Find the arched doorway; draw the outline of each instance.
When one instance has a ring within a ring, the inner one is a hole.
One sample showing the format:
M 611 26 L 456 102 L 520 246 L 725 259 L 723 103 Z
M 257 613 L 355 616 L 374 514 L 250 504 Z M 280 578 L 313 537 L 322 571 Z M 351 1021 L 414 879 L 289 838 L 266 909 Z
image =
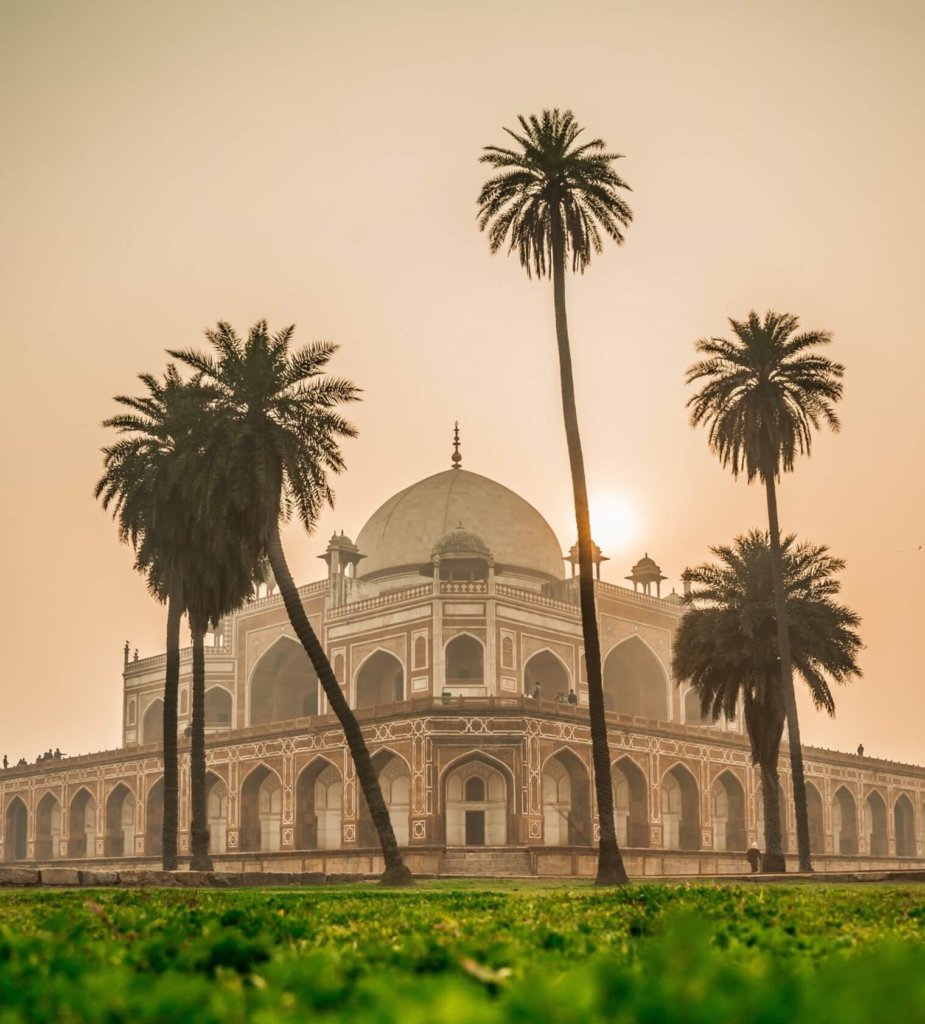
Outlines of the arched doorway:
M 134 854 L 135 829 L 135 799 L 128 787 L 120 783 L 111 792 L 106 803 L 106 830 L 104 842 L 105 856 L 114 857 L 130 856 Z
M 68 856 L 75 858 L 90 858 L 96 856 L 97 810 L 97 803 L 88 790 L 81 788 L 71 801 L 69 819 Z
M 644 717 L 649 719 L 665 721 L 669 720 L 666 673 L 659 660 L 647 645 L 637 637 L 632 637 L 617 645 L 606 657 L 603 668 L 603 683 L 605 708 L 623 715 Z
M 4 853 L 6 861 L 26 860 L 27 848 L 27 809 L 23 801 L 18 797 L 14 796 L 8 805 L 5 816 L 5 835 Z
M 856 855 L 858 851 L 857 810 L 854 798 L 843 785 L 834 794 L 832 802 L 832 816 L 833 848 L 836 853 L 843 855 Z
M 249 725 L 258 725 L 290 720 L 319 714 L 319 681 L 308 657 L 300 643 L 287 637 L 280 637 L 261 657 L 252 674 L 249 689 Z
M 805 786 L 809 830 L 810 852 L 817 854 L 823 853 L 825 848 L 824 841 L 823 801 L 819 791 L 813 783 L 806 781 Z
M 737 778 L 729 771 L 725 771 L 715 780 L 711 792 L 711 805 L 713 816 L 713 841 L 714 849 L 720 851 L 745 851 L 747 844 L 745 817 L 745 796 L 743 787 Z
M 206 728 L 215 729 L 230 729 L 232 724 L 232 712 L 233 702 L 231 693 L 222 686 L 213 686 L 206 690 L 204 701 L 205 721 Z
M 274 852 L 279 850 L 281 837 L 282 789 L 279 776 L 265 765 L 260 765 L 247 776 L 241 789 L 241 825 L 239 847 L 242 851 Z
M 619 845 L 638 848 L 648 848 L 650 839 L 649 832 L 647 786 L 645 775 L 631 758 L 624 756 L 613 763 L 612 770 L 617 838 Z
M 141 736 L 140 743 L 145 744 L 155 743 L 159 746 L 163 746 L 163 725 L 164 703 L 161 698 L 156 698 L 145 711 L 142 720 Z
M 341 843 L 343 787 L 341 772 L 326 758 L 316 758 L 299 773 L 296 789 L 296 844 L 299 849 L 340 849 Z
M 509 790 L 507 777 L 499 768 L 485 760 L 474 758 L 447 772 L 444 786 L 446 813 L 446 841 L 448 846 L 505 846 L 508 840 Z
M 902 857 L 912 857 L 916 855 L 916 844 L 914 812 L 911 802 L 905 794 L 901 794 L 894 805 L 894 831 L 896 851 L 896 855 Z
M 387 750 L 378 752 L 372 757 L 398 846 L 407 846 L 409 841 L 410 798 L 411 782 L 410 770 L 404 759 Z M 358 803 L 359 816 L 358 825 L 358 845 L 363 846 L 378 846 L 379 841 L 362 790 L 358 787 L 360 795 Z
M 164 787 L 162 778 L 159 778 L 148 790 L 145 806 L 145 852 L 147 856 L 161 856 L 163 852 Z
M 865 802 L 865 822 L 867 838 L 868 851 L 871 856 L 888 856 L 887 815 L 886 806 L 883 799 L 877 791 L 872 791 L 868 796 Z
M 543 769 L 542 778 L 543 811 L 544 823 L 544 843 L 548 846 L 593 846 L 591 825 L 590 782 L 588 772 L 579 758 L 572 751 L 562 750 L 547 760 Z
M 663 831 L 663 846 L 667 849 L 700 850 L 701 842 L 698 787 L 691 773 L 680 764 L 676 764 L 663 776 L 661 788 L 661 804 Z
M 404 671 L 401 661 L 393 655 L 383 650 L 377 650 L 363 662 L 357 674 L 355 688 L 357 709 L 362 708 L 386 705 L 402 701 L 404 697 Z
M 570 675 L 562 661 L 548 650 L 543 650 L 533 655 L 524 665 L 523 678 L 523 692 L 528 696 L 534 695 L 536 684 L 539 684 L 541 696 L 546 699 L 553 699 L 560 695 L 563 700 L 567 697 L 572 684 Z
M 484 650 L 482 644 L 474 637 L 468 634 L 461 634 L 450 640 L 445 649 L 445 682 L 447 686 L 462 685 L 484 685 Z
M 61 827 L 61 810 L 59 801 L 54 794 L 48 792 L 41 799 L 36 810 L 35 856 L 37 860 L 49 860 L 60 856 Z
M 223 854 L 227 852 L 228 792 L 225 782 L 218 776 L 209 771 L 206 778 L 207 825 L 209 832 L 209 851 L 213 854 Z

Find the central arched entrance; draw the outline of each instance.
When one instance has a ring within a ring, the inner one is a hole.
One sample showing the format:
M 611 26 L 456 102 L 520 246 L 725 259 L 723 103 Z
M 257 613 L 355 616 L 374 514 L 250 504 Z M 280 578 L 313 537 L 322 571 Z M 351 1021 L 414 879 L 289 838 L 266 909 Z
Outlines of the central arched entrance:
M 301 770 L 296 787 L 296 844 L 298 849 L 338 849 L 341 845 L 343 788 L 342 774 L 333 763 L 325 758 L 318 757 Z
M 446 775 L 444 788 L 446 812 L 446 846 L 505 846 L 508 841 L 508 830 L 510 793 L 507 774 L 488 759 L 474 758 L 450 770 Z
M 401 661 L 395 656 L 383 650 L 377 650 L 364 661 L 356 675 L 355 692 L 355 705 L 357 709 L 391 704 L 404 700 L 404 670 Z
M 572 751 L 562 750 L 548 759 L 543 769 L 542 779 L 544 842 L 548 846 L 561 846 L 565 845 L 586 846 L 594 845 L 591 827 L 590 782 L 587 770 L 579 758 Z
M 249 689 L 249 724 L 253 726 L 317 715 L 319 710 L 319 681 L 308 657 L 300 643 L 284 635 L 275 641 L 259 660 L 252 674 Z
M 654 720 L 669 721 L 667 679 L 665 671 L 655 654 L 640 638 L 634 636 L 618 644 L 606 657 L 603 668 L 603 683 L 605 708 L 626 716 L 639 716 Z
M 450 639 L 445 649 L 445 686 L 464 685 L 482 685 L 484 681 L 484 649 L 482 643 L 472 635 L 462 634 Z

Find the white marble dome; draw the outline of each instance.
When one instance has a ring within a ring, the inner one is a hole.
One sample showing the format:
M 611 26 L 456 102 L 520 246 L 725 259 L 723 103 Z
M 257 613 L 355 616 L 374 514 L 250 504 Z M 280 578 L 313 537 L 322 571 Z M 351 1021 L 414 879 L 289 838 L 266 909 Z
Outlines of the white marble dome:
M 420 481 L 394 495 L 371 516 L 357 537 L 357 547 L 364 556 L 359 568 L 360 578 L 371 579 L 417 571 L 431 562 L 432 552 L 439 541 L 461 524 L 467 532 L 478 535 L 488 547 L 500 571 L 533 576 L 549 581 L 563 578 L 563 559 L 559 543 L 550 526 L 536 509 L 513 491 L 486 477 L 461 469 L 449 469 Z

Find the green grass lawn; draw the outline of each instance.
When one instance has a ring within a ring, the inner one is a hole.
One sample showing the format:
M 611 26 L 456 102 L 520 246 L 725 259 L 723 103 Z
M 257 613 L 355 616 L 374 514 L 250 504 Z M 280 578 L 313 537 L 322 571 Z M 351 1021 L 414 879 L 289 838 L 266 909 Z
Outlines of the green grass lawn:
M 463 885 L 443 882 L 400 893 L 357 886 L 294 890 L 8 890 L 0 893 L 0 1022 L 76 1022 L 351 1021 L 413 1023 L 514 1021 L 588 1022 L 826 1024 L 925 1022 L 925 886 L 777 886 L 639 885 L 616 891 L 516 883 Z

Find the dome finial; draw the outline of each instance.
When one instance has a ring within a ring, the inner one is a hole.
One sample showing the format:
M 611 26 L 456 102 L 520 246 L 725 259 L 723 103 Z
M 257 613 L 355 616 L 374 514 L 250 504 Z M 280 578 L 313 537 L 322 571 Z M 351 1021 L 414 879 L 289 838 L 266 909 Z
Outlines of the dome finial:
M 456 421 L 454 425 L 454 438 L 453 445 L 454 451 L 451 457 L 452 467 L 454 469 L 459 469 L 462 459 L 459 449 L 460 449 L 460 441 L 458 421 Z

